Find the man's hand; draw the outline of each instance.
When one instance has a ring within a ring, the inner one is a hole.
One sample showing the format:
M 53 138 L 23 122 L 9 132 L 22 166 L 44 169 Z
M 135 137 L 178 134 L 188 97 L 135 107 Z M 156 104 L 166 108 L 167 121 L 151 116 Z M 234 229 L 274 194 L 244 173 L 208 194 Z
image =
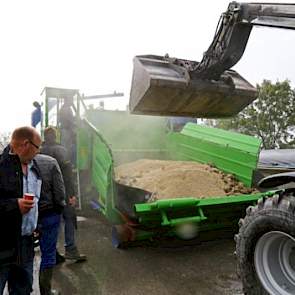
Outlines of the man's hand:
M 23 198 L 19 198 L 18 201 L 19 208 L 22 215 L 27 213 L 31 210 L 30 209 L 34 207 L 34 200 L 27 200 Z
M 70 197 L 69 198 L 69 205 L 73 206 L 74 208 L 76 205 L 76 196 L 72 196 Z

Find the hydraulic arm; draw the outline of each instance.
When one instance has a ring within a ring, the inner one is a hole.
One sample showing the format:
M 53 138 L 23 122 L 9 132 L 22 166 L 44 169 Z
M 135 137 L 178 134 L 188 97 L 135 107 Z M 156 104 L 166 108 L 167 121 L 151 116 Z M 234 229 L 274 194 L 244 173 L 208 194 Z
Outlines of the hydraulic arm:
M 243 3 L 231 2 L 227 11 L 222 14 L 217 30 L 212 43 L 200 63 L 193 67 L 190 72 L 192 76 L 204 79 L 213 79 L 218 80 L 224 71 L 229 69 L 239 61 L 243 54 L 247 44 L 253 25 L 282 28 L 287 29 L 295 29 L 295 4 L 274 4 L 252 3 Z

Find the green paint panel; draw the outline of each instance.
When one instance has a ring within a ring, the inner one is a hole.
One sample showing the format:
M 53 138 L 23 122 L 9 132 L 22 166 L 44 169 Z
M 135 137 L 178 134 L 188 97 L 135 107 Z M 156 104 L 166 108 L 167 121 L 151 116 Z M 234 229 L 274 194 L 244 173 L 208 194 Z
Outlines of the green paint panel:
M 257 138 L 239 133 L 216 128 L 208 127 L 203 125 L 199 125 L 192 123 L 188 123 L 181 132 L 181 134 L 201 139 L 208 142 L 212 142 L 216 144 L 219 144 L 223 146 L 227 146 L 250 153 L 257 153 L 259 147 L 262 141 Z
M 102 206 L 101 211 L 106 217 L 109 221 L 117 223 L 121 221 L 120 214 L 115 208 L 114 199 L 116 192 L 114 188 L 114 182 L 113 159 L 111 150 L 109 146 L 104 138 L 92 124 L 86 120 L 81 121 L 81 129 L 79 138 L 81 139 L 81 143 L 80 154 L 83 149 L 87 150 L 87 157 L 89 157 L 88 169 L 90 170 L 91 182 L 98 194 L 98 198 L 97 200 L 100 204 Z
M 212 164 L 224 172 L 233 174 L 248 187 L 251 187 L 252 183 L 252 178 L 253 172 L 256 167 L 260 150 L 261 142 L 259 139 L 250 136 L 214 128 L 188 123 L 180 133 L 170 133 L 168 136 L 169 146 L 176 159 L 181 160 L 198 161 L 196 162 Z

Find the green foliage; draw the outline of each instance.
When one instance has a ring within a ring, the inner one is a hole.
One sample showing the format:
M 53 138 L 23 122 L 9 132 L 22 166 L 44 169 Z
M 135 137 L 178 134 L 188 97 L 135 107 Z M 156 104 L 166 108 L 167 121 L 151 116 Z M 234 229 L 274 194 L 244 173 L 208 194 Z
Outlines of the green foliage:
M 262 142 L 263 148 L 267 149 L 280 148 L 291 148 L 295 146 L 294 132 L 295 118 L 294 108 L 295 104 L 295 90 L 291 88 L 290 83 L 288 80 L 282 82 L 270 83 L 272 81 L 264 80 L 261 85 L 257 85 L 259 95 L 255 101 L 236 116 L 230 119 L 224 120 L 217 120 L 215 126 L 219 128 L 234 130 L 246 134 L 261 138 Z

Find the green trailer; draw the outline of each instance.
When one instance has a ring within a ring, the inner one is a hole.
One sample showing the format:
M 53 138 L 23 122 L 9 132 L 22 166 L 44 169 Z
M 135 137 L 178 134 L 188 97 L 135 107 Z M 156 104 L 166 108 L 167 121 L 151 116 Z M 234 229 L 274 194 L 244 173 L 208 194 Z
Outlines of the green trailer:
M 166 117 L 137 116 L 125 111 L 114 111 L 87 109 L 82 95 L 77 90 L 45 88 L 45 105 L 47 109 L 44 126 L 53 125 L 59 127 L 58 110 L 63 101 L 69 97 L 73 99 L 73 107 L 77 116 L 77 133 L 76 144 L 77 160 L 76 167 L 81 196 L 82 207 L 90 204 L 105 216 L 112 225 L 112 238 L 114 246 L 119 246 L 167 239 L 177 241 L 200 239 L 201 240 L 214 239 L 231 235 L 238 230 L 238 222 L 249 205 L 254 205 L 260 197 L 271 196 L 273 192 L 260 193 L 245 195 L 222 196 L 214 198 L 197 199 L 190 196 L 174 199 L 168 199 L 149 202 L 152 193 L 144 190 L 120 184 L 115 181 L 114 170 L 116 165 L 144 158 L 189 161 L 212 164 L 224 172 L 233 174 L 248 187 L 252 186 L 253 172 L 256 168 L 260 147 L 260 141 L 253 137 L 190 123 L 186 124 L 180 133 L 169 130 Z
M 167 238 L 186 239 L 197 238 L 201 240 L 214 239 L 231 235 L 238 230 L 238 222 L 248 206 L 256 203 L 259 198 L 273 195 L 273 192 L 227 196 L 222 196 L 214 198 L 197 199 L 190 196 L 174 199 L 168 199 L 149 202 L 151 193 L 143 190 L 118 184 L 114 177 L 114 169 L 115 165 L 144 158 L 178 160 L 183 161 L 193 161 L 212 164 L 224 172 L 233 174 L 248 187 L 252 186 L 253 176 L 257 163 L 260 147 L 260 141 L 253 137 L 190 123 L 186 124 L 181 132 L 171 132 L 167 130 L 165 118 L 131 115 L 127 112 L 111 111 L 103 111 L 99 110 L 90 114 L 81 122 L 79 136 L 79 161 L 78 165 L 80 172 L 84 169 L 90 171 L 91 181 L 95 188 L 96 196 L 92 202 L 96 203 L 97 207 L 113 225 L 112 236 L 114 246 L 120 246 L 133 242 L 153 241 Z M 130 126 L 137 126 L 130 133 Z M 119 120 L 120 124 L 113 124 Z M 153 128 L 158 125 L 158 129 Z

